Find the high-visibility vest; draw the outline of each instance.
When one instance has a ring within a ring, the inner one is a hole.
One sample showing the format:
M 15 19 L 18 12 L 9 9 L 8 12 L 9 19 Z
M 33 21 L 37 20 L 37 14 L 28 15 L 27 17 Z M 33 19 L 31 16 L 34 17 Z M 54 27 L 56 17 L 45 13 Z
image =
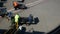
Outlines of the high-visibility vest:
M 21 17 L 19 15 L 15 15 L 15 22 L 18 22 L 18 19 Z
M 13 2 L 13 5 L 16 6 L 19 4 L 17 2 Z

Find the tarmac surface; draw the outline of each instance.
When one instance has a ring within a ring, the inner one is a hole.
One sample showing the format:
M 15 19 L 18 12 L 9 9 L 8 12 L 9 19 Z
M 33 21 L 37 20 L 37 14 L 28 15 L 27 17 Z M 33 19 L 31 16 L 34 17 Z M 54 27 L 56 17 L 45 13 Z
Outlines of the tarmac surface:
M 20 11 L 19 14 L 21 16 L 28 17 L 30 13 L 31 14 L 35 17 L 38 17 L 40 21 L 38 24 L 28 26 L 24 25 L 23 26 L 24 28 L 25 26 L 27 30 L 26 31 L 32 30 L 30 29 L 32 28 L 36 31 L 42 32 L 46 32 L 46 33 L 52 30 L 58 26 L 59 24 L 60 26 L 60 0 L 47 0 L 45 1 L 44 1 L 37 5 L 29 8 L 25 10 L 18 10 Z M 0 29 L 9 29 L 10 23 L 9 24 L 6 18 L 1 18 L 0 21 Z M 12 6 L 13 7 L 11 3 L 13 0 L 11 1 L 12 0 L 8 0 L 9 4 L 7 2 L 7 7 L 9 10 Z M 24 2 L 28 3 L 26 2 L 31 3 L 31 1 L 34 2 L 36 0 L 27 0 Z

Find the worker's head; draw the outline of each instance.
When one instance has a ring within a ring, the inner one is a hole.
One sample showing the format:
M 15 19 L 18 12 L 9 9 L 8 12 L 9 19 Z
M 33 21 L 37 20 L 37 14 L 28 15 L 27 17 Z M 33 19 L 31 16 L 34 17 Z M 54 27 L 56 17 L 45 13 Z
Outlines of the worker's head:
M 19 14 L 15 14 L 15 17 L 20 17 L 20 15 Z
M 32 16 L 32 14 L 28 15 L 31 16 Z
M 13 3 L 13 7 L 14 5 L 15 7 L 19 5 L 18 4 L 15 0 Z

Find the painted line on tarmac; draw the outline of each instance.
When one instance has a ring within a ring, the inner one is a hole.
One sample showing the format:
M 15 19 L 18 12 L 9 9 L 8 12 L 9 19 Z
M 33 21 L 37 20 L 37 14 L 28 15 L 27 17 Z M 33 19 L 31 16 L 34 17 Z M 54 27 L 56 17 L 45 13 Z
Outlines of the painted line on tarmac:
M 28 7 L 34 6 L 42 2 L 44 0 L 37 0 L 39 1 L 34 1 L 36 2 L 26 4 L 27 8 Z
M 44 0 L 37 0 L 39 1 L 34 1 L 36 2 L 26 4 L 27 7 L 31 7 L 38 4 L 42 2 Z M 7 10 L 7 12 L 13 12 L 14 10 L 14 8 L 10 8 L 12 9 Z

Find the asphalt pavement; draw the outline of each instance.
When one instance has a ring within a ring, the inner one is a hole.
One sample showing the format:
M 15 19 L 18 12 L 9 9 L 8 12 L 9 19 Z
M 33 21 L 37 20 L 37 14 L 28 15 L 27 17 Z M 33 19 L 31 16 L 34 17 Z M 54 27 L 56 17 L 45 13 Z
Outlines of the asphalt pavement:
M 26 27 L 27 30 L 26 31 L 29 31 L 32 27 L 35 31 L 39 31 L 39 32 L 48 32 L 54 29 L 55 28 L 59 25 L 60 25 L 60 2 L 59 2 L 60 0 L 47 0 L 42 2 L 43 2 L 35 6 L 31 7 L 25 10 L 20 11 L 19 14 L 20 16 L 28 17 L 29 16 L 29 14 L 32 14 L 34 17 L 38 17 L 39 18 L 40 22 L 38 24 L 35 24 L 35 25 L 30 25 L 30 26 L 23 25 L 24 27 Z M 2 27 L 3 29 L 5 28 L 8 29 L 9 23 L 4 23 L 4 22 L 7 22 L 4 19 L 0 27 L 0 30 Z M 8 6 L 10 7 L 9 5 Z M 12 5 L 11 6 L 12 7 Z M 30 0 L 29 0 L 30 1 Z M 35 0 L 34 1 L 35 1 Z M 10 1 L 9 1 L 10 2 Z M 27 2 L 28 2 L 28 1 Z M 30 3 L 30 2 L 29 2 Z M 10 9 L 10 8 L 9 8 Z M 3 23 L 4 23 L 4 24 Z

